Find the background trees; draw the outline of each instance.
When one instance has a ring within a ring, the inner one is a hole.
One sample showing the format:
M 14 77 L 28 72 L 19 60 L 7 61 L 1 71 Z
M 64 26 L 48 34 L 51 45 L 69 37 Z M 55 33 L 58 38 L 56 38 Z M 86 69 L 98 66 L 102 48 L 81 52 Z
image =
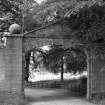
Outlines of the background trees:
M 21 10 L 20 10 L 19 6 L 21 3 L 21 1 L 14 0 L 16 1 L 10 0 L 1 0 L 0 3 L 0 24 L 1 22 L 0 27 L 1 31 L 7 31 L 9 26 L 13 23 L 16 22 L 18 22 L 19 24 L 19 20 L 20 22 L 21 24 L 21 22 L 20 19 L 21 21 L 20 17 L 21 19 L 21 15 L 19 14 L 21 14 Z
M 86 56 L 85 54 L 81 49 L 77 48 L 73 48 L 73 47 L 68 49 L 64 49 L 61 45 L 51 45 L 49 50 L 47 51 L 43 51 L 43 49 L 41 54 L 44 54 L 42 55 L 43 59 L 42 58 L 43 62 L 43 63 L 47 70 L 54 73 L 58 73 L 61 72 L 62 68 L 62 64 L 63 66 L 63 70 L 64 68 L 64 63 L 66 67 L 64 71 L 62 72 L 70 72 L 74 73 L 74 74 L 78 72 L 79 73 L 81 73 L 86 70 L 86 64 L 87 66 L 86 61 Z
M 21 0 L 23 1 L 19 0 L 1 0 L 0 3 L 0 24 L 1 22 L 0 28 L 2 32 L 4 31 L 8 31 L 8 28 L 11 24 L 16 23 L 22 26 L 23 26 L 23 17 L 26 13 L 28 16 L 28 12 L 27 11 L 31 9 L 33 6 L 34 5 L 39 5 L 33 0 Z M 30 24 L 32 24 L 31 21 Z
M 40 48 L 36 48 L 32 50 L 31 50 L 29 54 L 32 54 L 27 56 L 29 58 L 31 57 L 32 58 L 31 61 L 33 61 L 33 62 L 31 65 L 30 62 L 26 62 L 29 64 L 26 65 L 29 70 L 29 65 L 33 66 L 33 71 L 36 72 L 40 69 L 40 65 L 41 63 L 41 67 L 46 68 L 47 71 L 53 73 L 57 74 L 61 73 L 61 78 L 63 81 L 63 74 L 66 73 L 74 73 L 72 74 L 80 73 L 80 74 L 84 72 L 85 71 L 86 71 L 87 64 L 86 60 L 86 56 L 84 52 L 79 48 L 73 48 L 73 47 L 66 49 L 64 49 L 64 47 L 60 45 L 58 45 L 52 44 L 54 45 L 49 45 L 49 50 L 46 50 L 46 51 Z M 29 61 L 29 60 L 25 60 L 28 61 Z M 39 72 L 41 72 L 40 70 Z

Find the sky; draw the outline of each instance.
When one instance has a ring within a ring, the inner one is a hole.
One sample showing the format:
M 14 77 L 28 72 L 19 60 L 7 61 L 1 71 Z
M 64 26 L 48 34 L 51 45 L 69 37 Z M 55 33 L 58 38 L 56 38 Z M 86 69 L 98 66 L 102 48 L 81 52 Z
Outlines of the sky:
M 47 46 L 42 46 L 41 49 L 45 51 L 49 51 L 50 49 L 50 45 L 45 45 Z
M 44 0 L 34 0 L 40 4 L 42 2 L 46 0 Z

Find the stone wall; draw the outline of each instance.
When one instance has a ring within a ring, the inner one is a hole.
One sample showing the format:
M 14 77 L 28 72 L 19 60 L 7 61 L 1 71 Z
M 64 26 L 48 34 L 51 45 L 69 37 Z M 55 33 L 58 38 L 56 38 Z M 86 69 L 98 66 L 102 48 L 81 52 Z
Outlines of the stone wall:
M 32 37 L 34 38 L 28 37 L 30 38 L 24 38 L 24 44 L 23 42 L 24 48 L 25 53 L 26 52 L 34 48 L 38 48 L 43 46 L 55 44 L 57 45 L 61 45 L 65 47 L 66 48 L 68 48 L 73 45 L 70 43 L 72 43 L 70 39 L 55 39 L 41 38 L 36 38 Z
M 58 23 L 55 24 L 43 27 L 39 29 L 37 29 L 29 33 L 24 34 L 24 40 L 23 38 L 24 42 L 24 47 L 25 51 L 29 50 L 36 47 L 41 47 L 45 45 L 52 45 L 50 44 L 62 45 L 67 48 L 73 45 L 72 44 L 73 39 L 72 41 L 73 36 L 71 35 L 71 31 L 69 27 L 65 25 Z
M 69 38 L 69 39 L 73 37 L 73 36 L 74 35 L 70 34 L 74 32 L 71 32 L 70 28 L 68 28 L 70 27 L 61 23 L 54 23 L 56 24 L 51 24 L 47 26 L 45 26 L 35 30 L 28 33 L 23 34 L 25 35 L 23 36 L 28 37 L 32 36 L 33 38 L 33 36 L 37 38 L 43 38 L 58 39 L 62 39 L 67 38 L 65 39 Z
M 95 98 L 105 98 L 105 59 L 103 58 L 97 57 L 99 58 L 94 59 L 93 62 L 93 69 L 92 76 L 93 74 L 92 83 L 92 97 Z
M 92 100 L 96 99 L 100 99 L 105 98 L 105 58 L 100 56 L 96 57 L 92 56 L 91 57 L 89 61 L 89 65 L 88 78 L 88 85 L 87 83 L 88 87 L 88 99 L 92 99 Z
M 18 105 L 18 103 L 20 99 L 20 97 L 24 95 L 23 86 L 23 82 L 22 78 L 23 80 L 22 67 L 22 38 L 18 36 L 7 36 L 6 46 L 5 46 L 2 48 L 0 48 L 0 105 L 10 105 L 8 104 Z

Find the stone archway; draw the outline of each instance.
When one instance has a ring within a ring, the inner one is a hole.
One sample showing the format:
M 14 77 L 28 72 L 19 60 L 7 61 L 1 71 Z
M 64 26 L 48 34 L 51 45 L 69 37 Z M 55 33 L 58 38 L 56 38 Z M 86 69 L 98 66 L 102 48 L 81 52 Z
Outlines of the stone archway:
M 24 56 L 24 52 L 25 52 L 35 47 L 39 47 L 44 45 L 47 44 L 57 44 L 62 45 L 67 48 L 68 47 L 72 46 L 72 41 L 70 37 L 66 37 L 69 35 L 70 31 L 68 28 L 63 28 L 58 25 L 55 28 L 55 24 L 54 26 L 48 27 L 47 26 L 45 31 L 45 27 L 39 30 L 35 30 L 35 32 L 31 33 L 23 34 L 25 35 L 19 34 L 12 34 L 5 36 L 7 40 L 6 41 L 6 46 L 2 46 L 0 49 L 0 89 L 0 97 L 5 101 L 3 102 L 11 103 L 11 99 L 12 101 L 12 103 L 18 103 L 22 96 L 23 98 L 24 94 L 24 82 L 23 77 L 24 79 L 23 70 Z M 101 66 L 100 61 L 100 59 L 93 60 L 93 56 L 89 56 L 93 53 L 89 52 L 87 61 L 88 59 L 88 73 L 87 92 L 87 98 L 90 99 L 99 96 L 100 98 L 100 96 L 104 97 L 105 95 L 105 87 L 104 83 L 105 79 L 105 72 L 103 72 L 99 74 L 98 72 L 101 68 L 105 66 L 104 62 Z M 105 60 L 101 60 L 103 63 Z M 94 65 L 97 64 L 97 67 Z M 53 29 L 54 27 L 54 31 Z M 101 81 L 101 83 L 99 82 Z M 100 86 L 99 84 L 100 83 Z
M 24 96 L 23 78 L 22 69 L 22 36 L 18 35 L 8 35 L 10 36 L 6 36 L 6 41 L 5 45 L 0 46 L 0 99 L 1 97 L 0 101 L 0 105 L 1 103 L 5 105 L 6 104 L 15 104 L 13 105 L 17 104 L 18 105 L 18 103 Z

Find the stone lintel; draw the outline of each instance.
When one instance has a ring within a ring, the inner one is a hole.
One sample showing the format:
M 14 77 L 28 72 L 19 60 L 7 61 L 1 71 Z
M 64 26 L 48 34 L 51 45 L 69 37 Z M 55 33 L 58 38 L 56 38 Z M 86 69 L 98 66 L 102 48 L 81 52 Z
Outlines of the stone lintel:
M 7 34 L 5 35 L 3 36 L 5 37 L 23 37 L 23 34 Z

